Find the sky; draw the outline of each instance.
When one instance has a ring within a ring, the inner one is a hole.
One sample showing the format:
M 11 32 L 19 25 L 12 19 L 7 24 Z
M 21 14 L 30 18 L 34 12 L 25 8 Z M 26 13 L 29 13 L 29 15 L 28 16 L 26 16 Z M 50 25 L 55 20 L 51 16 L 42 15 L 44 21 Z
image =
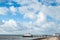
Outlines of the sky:
M 60 0 L 0 0 L 0 34 L 24 34 L 29 33 L 38 35 L 43 34 L 49 34 L 60 33 Z

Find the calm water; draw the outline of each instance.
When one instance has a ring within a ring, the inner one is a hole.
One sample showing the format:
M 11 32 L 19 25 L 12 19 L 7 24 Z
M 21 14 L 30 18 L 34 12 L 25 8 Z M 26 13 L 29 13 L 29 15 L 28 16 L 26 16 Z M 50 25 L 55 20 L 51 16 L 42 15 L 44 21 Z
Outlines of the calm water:
M 32 40 L 37 38 L 39 37 L 21 37 L 19 38 L 14 39 L 13 37 L 13 40 Z
M 0 36 L 0 40 L 32 40 L 38 38 L 36 37 L 26 37 L 14 36 Z
M 0 40 L 32 40 L 34 39 L 26 38 L 0 38 Z

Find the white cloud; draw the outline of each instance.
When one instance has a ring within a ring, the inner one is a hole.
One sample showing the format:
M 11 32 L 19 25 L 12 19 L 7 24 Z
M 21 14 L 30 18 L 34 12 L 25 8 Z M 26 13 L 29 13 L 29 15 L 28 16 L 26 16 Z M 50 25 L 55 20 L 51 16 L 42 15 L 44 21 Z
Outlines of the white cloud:
M 35 22 L 33 23 L 33 22 L 31 22 L 29 23 L 29 22 L 26 22 L 22 24 L 24 25 L 24 28 L 28 28 L 24 30 L 23 32 L 25 32 L 25 33 L 32 33 L 32 34 L 47 34 L 48 33 L 48 34 L 59 33 L 60 27 L 59 27 L 59 24 L 57 24 L 56 22 L 46 22 L 41 25 L 35 26 L 36 23 Z M 34 23 L 35 23 L 35 24 Z M 40 24 L 41 24 L 41 23 Z M 58 25 L 58 26 L 57 26 Z
M 45 6 L 45 5 L 41 5 L 39 2 L 37 2 L 37 0 L 35 1 L 35 0 L 30 1 L 30 0 L 24 0 L 23 2 L 22 0 L 16 0 L 16 2 L 18 2 L 19 4 L 24 5 L 24 4 L 30 4 L 28 6 L 22 6 L 22 7 L 15 8 L 14 6 L 12 6 L 9 8 L 9 12 L 13 13 L 15 16 L 16 12 L 19 12 L 20 14 L 24 15 L 24 20 L 25 18 L 29 18 L 35 21 L 34 22 L 30 21 L 29 22 L 26 22 L 24 21 L 24 22 L 19 22 L 18 24 L 17 22 L 14 20 L 13 19 L 10 19 L 11 20 L 5 21 L 5 20 L 2 20 L 3 23 L 2 25 L 0 25 L 1 27 L 0 27 L 1 28 L 0 31 L 5 32 L 8 30 L 9 31 L 9 30 L 14 32 L 18 31 L 18 32 L 22 32 L 22 35 L 24 32 L 27 32 L 28 33 L 28 32 L 34 33 L 35 32 L 35 33 L 43 33 L 43 32 L 45 33 L 46 32 L 54 31 L 54 32 L 56 31 L 56 32 L 60 30 L 60 27 L 59 26 L 57 27 L 57 23 L 56 22 L 47 22 L 46 15 L 52 16 L 53 18 L 60 20 L 60 15 L 59 14 L 60 14 L 60 6 L 57 6 L 56 7 L 55 6 L 53 7 L 53 6 Z M 8 11 L 8 9 L 2 7 L 2 8 L 0 8 L 1 11 L 0 12 L 1 15 L 2 13 L 5 14 Z M 37 15 L 36 12 L 38 12 Z M 19 30 L 22 29 L 22 30 Z M 6 10 L 5 10 L 6 9 Z M 18 10 L 18 11 L 17 10 Z M 38 11 L 39 11 L 39 12 Z M 53 27 L 52 27 L 53 26 Z M 57 30 L 56 30 L 57 29 Z
M 43 24 L 41 28 L 43 28 L 45 30 L 46 29 L 56 27 L 56 23 L 54 22 L 45 22 L 47 23 Z M 55 29 L 56 28 L 54 28 L 54 29 Z
M 8 8 L 4 7 L 0 7 L 0 14 L 4 15 L 8 12 Z
M 36 19 L 36 14 L 32 13 L 26 13 L 24 16 L 24 18 Z
M 33 9 L 35 12 L 40 10 L 41 8 L 41 4 L 39 3 L 34 3 L 26 7 L 32 8 L 33 8 Z
M 10 26 L 17 26 L 16 22 L 15 21 L 11 19 L 11 20 L 5 22 L 5 26 L 7 24 Z
M 18 31 L 17 22 L 15 20 L 11 19 L 7 21 L 4 21 L 4 24 L 0 25 L 0 29 L 3 29 L 0 31 L 7 33 L 11 31 L 11 33 L 16 32 Z
M 0 25 L 1 27 L 0 28 L 3 30 L 0 30 L 0 31 L 7 32 L 8 34 L 7 30 L 14 31 L 10 33 L 14 33 L 13 32 L 15 33 L 17 30 L 17 33 L 21 32 L 22 34 L 26 33 L 39 34 L 44 33 L 42 32 L 46 33 L 44 32 L 48 33 L 47 32 L 52 32 L 52 33 L 56 31 L 57 32 L 60 30 L 58 26 L 57 28 L 57 25 L 60 25 L 54 22 L 46 22 L 41 25 L 35 26 L 37 23 L 35 22 L 29 21 L 31 22 L 19 22 L 19 24 L 17 24 L 17 22 L 15 20 L 11 19 L 7 21 L 4 21 L 3 19 L 4 24 L 2 25 Z M 21 28 L 23 30 L 18 30 L 18 28 Z M 35 23 L 35 24 L 34 25 L 34 23 Z M 39 23 L 38 22 L 38 24 L 39 24 Z M 41 23 L 40 22 L 40 24 L 41 24 Z M 52 28 L 52 26 L 53 26 L 53 27 Z M 50 30 L 51 30 L 52 31 L 50 31 Z
M 56 0 L 56 2 L 60 4 L 60 0 Z
M 0 7 L 0 13 L 1 15 L 5 15 L 9 12 L 10 12 L 14 15 L 16 15 L 17 10 L 18 9 L 13 6 L 12 6 L 8 8 L 6 7 Z
M 24 14 L 24 18 L 30 18 L 30 19 L 36 20 L 34 22 L 31 21 L 30 22 L 22 22 L 22 24 L 21 24 L 24 28 L 27 28 L 27 29 L 25 29 L 25 31 L 27 31 L 27 34 L 28 32 L 33 32 L 34 31 L 34 32 L 39 32 L 39 31 L 42 31 L 43 29 L 40 29 L 41 27 L 40 26 L 41 26 L 41 24 L 45 23 L 46 22 L 46 15 L 43 12 L 39 12 L 38 14 L 32 13 L 30 12 L 30 13 L 26 13 Z M 38 28 L 37 26 L 39 26 Z M 37 25 L 37 26 L 36 26 Z M 24 29 L 23 29 L 24 30 Z M 28 31 L 27 31 L 28 30 Z
M 48 6 L 42 7 L 42 10 L 41 11 L 46 14 L 58 20 L 60 20 L 60 6 L 53 6 L 55 7 L 51 6 L 46 7 Z
M 17 11 L 17 10 L 18 9 L 13 6 L 12 6 L 9 8 L 13 15 L 15 15 Z
M 59 29 L 59 24 L 57 24 L 56 22 L 47 22 L 41 26 L 41 29 L 43 29 L 42 32 L 44 32 L 46 34 L 48 33 L 48 34 L 53 34 L 53 33 L 60 33 L 59 31 L 60 29 Z M 46 32 L 46 33 L 45 32 Z
M 39 14 L 37 16 L 36 22 L 39 23 L 45 22 L 46 21 L 46 17 L 44 13 L 43 12 L 39 12 Z
M 20 13 L 26 14 L 25 13 L 31 13 L 32 12 L 32 13 L 36 13 L 37 11 L 40 11 L 41 8 L 41 4 L 37 2 L 36 0 L 35 1 L 34 0 L 27 0 L 28 3 L 27 4 L 28 4 L 28 6 L 25 6 L 23 5 L 23 6 L 18 8 Z M 25 2 L 24 4 L 26 3 L 25 1 L 26 1 L 26 0 L 21 2 Z M 19 3 L 21 3 L 19 2 Z M 33 2 L 31 3 L 31 2 Z M 19 0 L 18 0 L 19 1 Z M 28 1 L 29 1 L 29 2 Z M 30 4 L 29 4 L 30 3 Z
M 31 20 L 30 22 L 23 22 L 22 25 L 28 29 L 32 28 L 33 24 Z
M 20 13 L 23 14 L 30 12 L 28 11 L 26 6 L 22 6 L 24 7 L 20 7 L 18 8 Z

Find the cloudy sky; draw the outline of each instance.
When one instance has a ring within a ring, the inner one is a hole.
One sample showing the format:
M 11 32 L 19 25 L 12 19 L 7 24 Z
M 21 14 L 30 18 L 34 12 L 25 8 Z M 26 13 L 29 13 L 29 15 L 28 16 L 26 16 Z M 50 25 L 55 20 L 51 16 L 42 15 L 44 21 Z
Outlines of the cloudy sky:
M 23 34 L 27 33 L 36 34 L 36 35 L 39 34 L 49 34 L 60 33 L 60 0 L 0 0 L 0 34 Z

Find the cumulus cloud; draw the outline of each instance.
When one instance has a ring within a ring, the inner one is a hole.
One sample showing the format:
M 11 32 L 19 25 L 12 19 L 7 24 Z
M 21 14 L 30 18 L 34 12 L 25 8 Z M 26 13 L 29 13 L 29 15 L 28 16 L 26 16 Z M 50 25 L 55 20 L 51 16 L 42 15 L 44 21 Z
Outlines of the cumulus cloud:
M 36 14 L 32 13 L 27 13 L 24 15 L 24 19 L 29 18 L 30 19 L 34 19 L 32 20 L 36 19 Z
M 28 4 L 27 2 L 28 5 L 25 6 L 24 4 L 23 6 L 18 8 L 18 9 L 20 13 L 25 13 L 23 14 L 27 13 L 30 13 L 31 12 L 35 13 L 41 9 L 40 6 L 41 8 L 41 4 L 36 1 L 32 0 L 31 1 L 29 0 L 30 1 L 27 0 Z M 25 0 L 24 2 L 26 3 Z M 23 2 L 23 1 L 22 0 L 22 2 Z M 19 1 L 19 3 L 20 3 L 20 2 Z M 32 2 L 32 3 L 31 4 L 31 2 Z M 29 3 L 30 3 L 30 4 L 29 5 Z
M 60 4 L 60 0 L 56 0 L 56 2 Z
M 27 6 L 19 7 L 19 12 L 23 14 L 24 14 L 24 18 L 28 18 L 32 19 L 36 20 L 31 24 L 31 29 L 30 27 L 31 32 L 43 32 L 41 33 L 45 32 L 44 33 L 48 31 L 46 30 L 55 32 L 56 31 L 57 33 L 56 28 L 59 29 L 55 26 L 58 25 L 54 22 L 47 22 L 46 15 L 48 15 L 58 20 L 60 20 L 59 18 L 60 18 L 58 14 L 60 13 L 59 11 L 59 9 L 60 11 L 59 6 L 53 6 L 55 7 L 51 6 L 48 6 L 42 5 L 36 1 L 32 1 L 36 3 L 34 4 L 33 2 L 31 5 Z M 28 22 L 26 26 L 28 29 L 29 27 Z M 35 11 L 41 11 L 39 12 L 37 13 L 39 14 L 34 14 L 37 12 Z M 53 25 L 53 30 L 52 28 Z M 50 0 L 50 2 L 51 2 L 51 1 Z M 31 10 L 32 10 L 32 11 L 31 12 Z M 34 18 L 35 18 L 36 19 L 34 19 Z M 26 23 L 26 22 L 25 21 L 25 23 Z M 33 25 L 32 26 L 32 24 L 33 24 Z M 51 29 L 52 29 L 52 30 L 51 31 Z
M 44 8 L 43 6 L 42 12 L 43 12 L 48 15 L 58 20 L 60 20 L 60 6 L 53 6 L 55 7 L 51 6 L 47 6 L 49 7 L 46 6 Z M 59 15 L 58 16 L 58 14 L 59 14 Z
M 7 12 L 11 12 L 13 16 L 14 15 L 16 14 L 17 10 L 14 6 L 12 6 L 8 8 L 6 7 L 0 7 L 0 13 L 1 15 L 5 15 L 9 13 Z
M 9 8 L 12 14 L 15 15 L 17 11 L 17 10 L 18 9 L 13 6 L 12 6 Z
M 39 14 L 37 16 L 36 24 L 38 24 L 46 21 L 46 16 L 43 12 L 39 12 Z
M 16 8 L 16 7 L 12 6 L 9 7 L 9 8 L 6 8 L 6 7 L 0 7 L 0 9 L 1 11 L 0 11 L 0 14 L 4 14 L 7 13 L 7 11 L 11 12 L 12 14 L 14 14 L 15 16 L 16 12 L 18 12 L 18 13 L 22 14 L 24 19 L 28 19 L 28 18 L 35 21 L 29 21 L 28 23 L 27 21 L 23 21 L 23 22 L 18 22 L 12 19 L 10 19 L 6 21 L 5 20 L 2 20 L 2 24 L 0 26 L 1 26 L 0 29 L 1 32 L 7 32 L 8 33 L 8 32 L 14 32 L 15 33 L 16 32 L 16 33 L 19 33 L 19 32 L 23 34 L 23 33 L 29 33 L 29 32 L 31 33 L 34 34 L 34 31 L 36 34 L 45 33 L 46 32 L 46 33 L 50 33 L 51 32 L 51 33 L 54 33 L 54 32 L 59 32 L 60 29 L 60 27 L 59 28 L 60 24 L 57 23 L 57 22 L 51 22 L 51 21 L 50 22 L 47 22 L 47 19 L 46 16 L 48 15 L 48 16 L 51 16 L 53 18 L 58 20 L 60 20 L 60 15 L 59 15 L 60 14 L 60 6 L 46 6 L 46 5 L 42 5 L 37 0 L 24 0 L 23 2 L 22 0 L 17 0 L 15 2 L 19 3 L 20 5 L 22 5 L 21 7 L 18 7 Z M 52 1 L 48 2 L 51 3 Z M 14 1 L 14 0 L 13 0 Z M 58 1 L 57 1 L 58 2 Z M 20 20 L 20 19 L 19 19 Z M 58 25 L 58 26 L 57 26 Z
M 36 23 L 35 22 L 24 22 L 21 24 L 22 25 L 21 27 L 24 27 L 24 29 L 22 30 L 23 32 L 22 33 L 31 33 L 31 34 L 53 34 L 53 33 L 59 33 L 59 31 L 60 29 L 59 29 L 59 26 L 60 24 L 57 24 L 56 22 L 46 22 L 42 24 L 41 23 L 38 25 L 36 26 Z M 41 24 L 41 25 L 40 24 Z
M 3 20 L 2 19 L 3 24 L 1 25 L 0 26 L 1 30 L 0 28 L 0 33 L 1 31 L 6 33 L 10 32 L 11 33 L 15 32 L 14 33 L 16 32 L 17 33 L 21 32 L 21 34 L 27 33 L 38 34 L 42 34 L 43 33 L 47 34 L 48 32 L 55 33 L 53 32 L 58 32 L 60 29 L 59 28 L 59 24 L 58 24 L 54 22 L 46 22 L 42 24 L 41 24 L 40 20 L 39 23 L 37 24 L 40 24 L 36 26 L 37 23 L 34 22 L 36 21 L 32 22 L 33 21 L 27 22 L 18 22 L 18 24 L 15 20 L 11 19 L 7 21 Z M 57 27 L 57 25 L 58 25 L 58 26 Z M 53 26 L 53 27 L 52 28 L 52 26 Z M 47 33 L 45 33 L 45 32 L 46 32 Z
M 59 33 L 59 29 L 60 30 L 58 25 L 60 25 L 55 22 L 45 22 L 47 23 L 43 24 L 41 28 L 44 30 L 42 31 L 47 33 L 45 34 L 49 33 L 51 34 L 55 33 Z
M 0 7 L 0 14 L 4 15 L 8 12 L 8 8 L 4 7 Z
M 27 22 L 23 22 L 22 25 L 25 26 L 23 27 L 28 29 L 24 29 L 28 32 L 27 33 L 31 32 L 29 33 L 37 32 L 35 33 L 40 32 L 44 29 L 41 29 L 41 26 L 44 22 L 45 24 L 46 18 L 44 17 L 46 17 L 43 12 L 39 12 L 38 14 L 33 14 L 35 13 L 31 14 L 31 13 L 27 15 L 26 13 L 26 16 L 23 17 L 27 18 L 27 17 L 32 19 L 35 20 L 34 22 L 31 21 Z M 31 18 L 31 16 L 32 16 L 32 17 Z M 34 18 L 35 18 L 36 19 L 34 19 Z M 27 31 L 27 30 L 28 30 L 29 31 Z
M 11 19 L 7 21 L 5 20 L 1 21 L 4 23 L 1 25 L 0 26 L 0 31 L 7 33 L 9 32 L 14 33 L 12 32 L 17 32 L 18 28 L 17 27 L 17 22 L 15 20 Z

